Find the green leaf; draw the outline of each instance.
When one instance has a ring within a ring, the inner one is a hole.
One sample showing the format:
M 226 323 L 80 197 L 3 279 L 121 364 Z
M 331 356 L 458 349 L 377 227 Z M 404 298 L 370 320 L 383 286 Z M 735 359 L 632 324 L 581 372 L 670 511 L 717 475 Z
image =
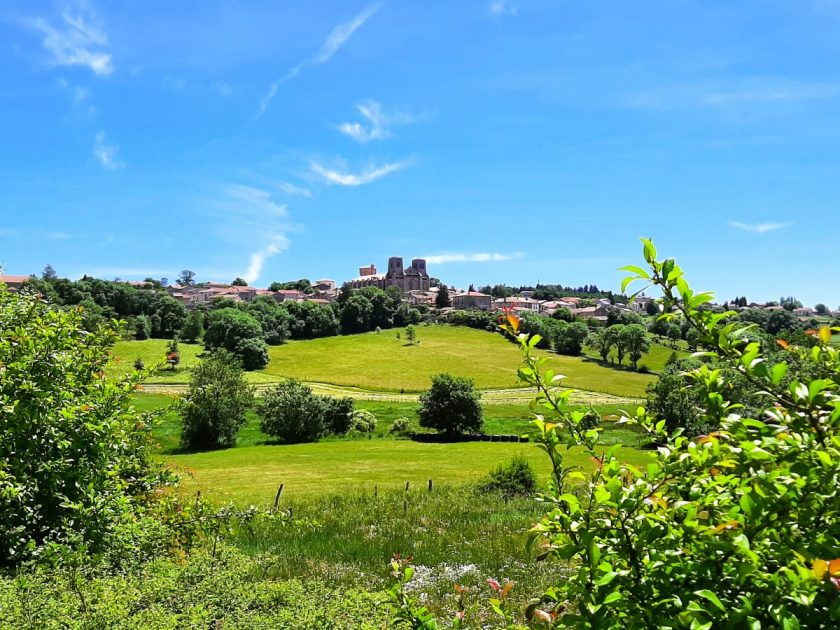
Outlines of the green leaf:
M 638 277 L 644 279 L 650 279 L 649 273 L 644 269 L 638 266 L 632 265 L 627 265 L 618 269 L 621 271 L 626 271 L 637 274 Z
M 699 596 L 705 599 L 713 604 L 718 610 L 722 612 L 726 612 L 726 609 L 721 602 L 715 593 L 710 590 L 706 589 L 701 589 L 703 590 L 694 591 L 694 594 Z

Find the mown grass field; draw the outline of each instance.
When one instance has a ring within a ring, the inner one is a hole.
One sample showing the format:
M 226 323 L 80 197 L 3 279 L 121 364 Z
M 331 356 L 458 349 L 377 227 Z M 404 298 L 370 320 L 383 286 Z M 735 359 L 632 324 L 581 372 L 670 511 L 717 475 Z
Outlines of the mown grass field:
M 292 342 L 269 348 L 270 362 L 265 370 L 248 373 L 248 379 L 255 383 L 275 382 L 285 377 L 293 377 L 301 380 L 390 392 L 417 392 L 428 389 L 432 375 L 442 372 L 471 377 L 480 389 L 514 388 L 521 386 L 515 373 L 522 363 L 519 349 L 500 335 L 462 327 L 438 326 L 419 326 L 417 332 L 419 343 L 409 346 L 404 342 L 404 330 L 396 329 L 373 333 Z M 567 376 L 565 384 L 578 389 L 640 399 L 655 376 L 601 362 L 588 356 L 572 357 L 546 352 L 552 369 Z M 136 356 L 142 358 L 148 370 L 164 357 L 167 342 L 163 340 L 118 342 L 113 350 L 120 363 L 109 367 L 109 374 L 116 376 L 131 369 Z M 188 379 L 188 369 L 195 364 L 202 349 L 200 345 L 181 343 L 181 364 L 176 371 L 165 369 L 153 372 L 146 381 L 150 383 L 185 383 Z M 672 351 L 668 348 L 655 345 L 641 362 L 653 371 L 661 370 Z
M 544 480 L 549 472 L 547 457 L 532 443 L 496 443 L 476 442 L 445 444 L 429 444 L 388 437 L 388 429 L 396 418 L 404 416 L 416 421 L 417 404 L 357 401 L 356 408 L 371 410 L 379 420 L 375 436 L 371 438 L 331 438 L 312 444 L 278 445 L 259 430 L 259 418 L 251 411 L 234 448 L 202 453 L 179 453 L 179 440 L 181 425 L 177 412 L 169 411 L 162 416 L 154 434 L 160 454 L 181 474 L 183 491 L 190 492 L 199 490 L 213 501 L 263 504 L 271 500 L 281 482 L 291 496 L 301 497 L 355 491 L 372 492 L 375 486 L 382 490 L 404 487 L 406 481 L 415 486 L 427 484 L 428 479 L 449 485 L 476 482 L 492 468 L 516 455 L 526 456 Z M 485 429 L 487 433 L 524 434 L 529 433 L 531 417 L 526 407 L 515 405 L 489 405 L 485 408 Z M 638 463 L 649 457 L 648 453 L 632 447 L 640 442 L 635 431 L 607 422 L 603 442 L 628 444 L 623 451 L 630 462 Z M 175 401 L 174 396 L 142 394 L 135 396 L 135 405 L 142 411 L 165 409 Z M 585 468 L 591 465 L 587 457 L 577 451 L 570 457 Z M 619 413 L 615 406 L 600 406 L 597 410 L 604 415 Z

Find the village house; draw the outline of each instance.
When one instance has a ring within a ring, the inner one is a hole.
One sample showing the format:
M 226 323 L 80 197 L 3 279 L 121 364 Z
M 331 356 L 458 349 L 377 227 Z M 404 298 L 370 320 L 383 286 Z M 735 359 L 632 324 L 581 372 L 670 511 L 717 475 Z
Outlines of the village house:
M 598 321 L 607 321 L 608 315 L 608 309 L 602 305 L 587 307 L 571 309 L 572 314 L 579 319 L 592 319 Z
M 529 312 L 540 313 L 540 302 L 532 298 L 524 297 L 514 296 L 505 298 L 498 298 L 493 301 L 493 306 L 494 310 L 511 309 L 521 312 Z
M 451 298 L 452 306 L 457 309 L 466 310 L 490 310 L 492 306 L 492 296 L 483 293 L 474 291 L 469 291 L 454 294 Z
M 25 275 L 0 275 L 0 284 L 5 284 L 8 291 L 13 292 L 17 292 L 21 289 L 24 282 L 32 277 L 31 276 Z

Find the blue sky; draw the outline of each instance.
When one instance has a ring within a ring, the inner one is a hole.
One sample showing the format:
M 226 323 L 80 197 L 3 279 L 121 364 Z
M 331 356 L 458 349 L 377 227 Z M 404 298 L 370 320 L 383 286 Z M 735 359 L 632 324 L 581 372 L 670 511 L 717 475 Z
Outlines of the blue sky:
M 188 267 L 202 280 L 243 277 L 260 286 L 297 277 L 350 279 L 363 263 L 384 267 L 388 256 L 428 257 L 430 272 L 450 284 L 561 282 L 619 289 L 618 266 L 640 262 L 639 236 L 652 236 L 661 252 L 678 257 L 696 287 L 763 300 L 794 294 L 807 303 L 840 304 L 840 168 L 840 4 L 832 0 L 705 2 L 442 1 L 310 2 L 5 0 L 0 10 L 0 262 L 8 274 L 39 272 L 47 262 L 71 278 L 87 273 L 109 278 L 174 277 Z

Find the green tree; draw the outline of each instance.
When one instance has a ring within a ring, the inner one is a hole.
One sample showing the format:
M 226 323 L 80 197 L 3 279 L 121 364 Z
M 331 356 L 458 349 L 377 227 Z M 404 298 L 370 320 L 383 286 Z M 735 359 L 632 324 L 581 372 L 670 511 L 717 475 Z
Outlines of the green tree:
M 195 274 L 192 270 L 184 269 L 179 275 L 177 279 L 178 284 L 182 286 L 193 286 L 195 283 Z
M 241 277 L 237 277 L 231 282 L 231 286 L 248 286 L 248 282 L 242 278 Z
M 52 281 L 57 279 L 57 274 L 51 264 L 47 264 L 44 268 L 41 276 L 43 280 L 48 281 Z
M 268 356 L 260 323 L 251 315 L 243 311 L 232 308 L 224 308 L 209 312 L 208 323 L 204 338 L 206 349 L 211 350 L 218 348 L 222 348 L 232 353 L 238 357 L 241 364 L 247 369 L 260 369 L 268 363 Z
M 186 341 L 191 343 L 200 340 L 204 332 L 204 316 L 202 312 L 196 309 L 189 313 L 186 320 L 180 331 L 180 337 Z
M 159 300 L 154 314 L 159 318 L 157 328 L 154 332 L 154 337 L 171 338 L 176 335 L 182 328 L 187 318 L 187 309 L 182 303 L 167 295 L 163 294 Z
M 560 321 L 551 332 L 551 344 L 557 353 L 566 355 L 575 356 L 581 354 L 584 343 L 589 333 L 588 328 L 583 322 L 575 322 L 569 323 Z
M 416 340 L 416 329 L 414 325 L 410 325 L 406 327 L 405 334 L 406 339 L 409 345 L 413 345 Z
M 570 309 L 565 307 L 559 307 L 551 315 L 552 319 L 559 320 L 567 322 L 571 322 L 575 321 L 575 317 L 572 313 Z
M 261 431 L 286 443 L 296 443 L 317 441 L 326 434 L 329 428 L 326 423 L 326 407 L 321 397 L 314 395 L 310 387 L 294 379 L 287 379 L 265 391 L 258 409 Z
M 350 428 L 354 411 L 354 402 L 352 398 L 346 397 L 335 397 L 328 396 L 320 398 L 324 407 L 324 423 L 326 430 L 330 433 L 337 435 L 342 435 L 348 432 Z
M 793 313 L 787 310 L 780 310 L 772 312 L 768 319 L 766 326 L 767 332 L 772 335 L 777 335 L 783 332 L 794 332 L 801 329 L 800 322 Z
M 630 324 L 623 327 L 620 333 L 618 344 L 623 347 L 629 358 L 634 368 L 638 368 L 638 362 L 642 357 L 650 348 L 650 341 L 644 326 L 640 324 Z
M 615 347 L 618 364 L 621 365 L 628 350 L 626 343 L 627 343 L 627 339 L 624 333 L 625 325 L 621 324 L 617 324 L 606 329 L 608 336 L 611 338 L 613 346 Z
M 111 326 L 88 328 L 79 309 L 64 309 L 48 304 L 36 297 L 0 291 L 0 504 L 0 565 L 10 566 L 41 553 L 47 544 L 85 544 L 88 552 L 96 553 L 112 543 L 120 526 L 134 521 L 147 493 L 155 488 L 162 479 L 148 452 L 151 420 L 132 407 L 133 379 L 122 382 L 106 379 L 103 373 L 109 361 L 109 348 L 119 337 Z
M 270 359 L 267 344 L 260 338 L 247 338 L 239 341 L 234 348 L 234 353 L 240 360 L 244 369 L 250 371 L 264 369 L 268 364 Z
M 450 436 L 454 436 L 466 433 L 481 433 L 483 426 L 483 415 L 480 400 L 481 395 L 475 388 L 473 380 L 443 373 L 433 376 L 431 388 L 420 396 L 419 422 L 422 427 L 434 429 Z
M 614 335 L 609 333 L 613 329 L 601 329 L 590 332 L 585 341 L 585 346 L 590 349 L 598 353 L 601 358 L 605 363 L 608 359 L 614 344 Z
M 625 462 L 614 447 L 603 449 L 599 430 L 581 429 L 582 412 L 568 408 L 570 392 L 551 385 L 551 376 L 533 353 L 524 334 L 519 338 L 526 364 L 519 375 L 540 393 L 535 405 L 555 412 L 549 420 L 535 420 L 537 440 L 551 459 L 550 501 L 553 509 L 532 530 L 535 543 L 573 570 L 536 599 L 531 611 L 536 619 L 548 619 L 563 627 L 604 628 L 682 627 L 727 628 L 776 628 L 833 627 L 840 616 L 838 553 L 840 546 L 840 419 L 840 351 L 830 345 L 831 329 L 819 329 L 814 348 L 790 346 L 781 351 L 782 360 L 769 361 L 758 342 L 743 339 L 744 326 L 727 314 L 699 308 L 714 296 L 693 291 L 673 259 L 659 260 L 652 242 L 645 240 L 644 254 L 649 268 L 627 267 L 635 275 L 627 280 L 651 283 L 662 289 L 665 314 L 677 308 L 717 362 L 691 368 L 687 378 L 699 388 L 698 408 L 703 419 L 719 429 L 694 439 L 667 434 L 664 421 L 641 410 L 632 421 L 664 444 L 642 470 Z M 745 409 L 730 396 L 729 373 L 738 373 L 762 402 L 756 410 Z M 581 449 L 597 462 L 581 481 L 577 464 Z M 517 336 L 516 326 L 508 325 L 506 333 Z
M 827 306 L 823 303 L 819 303 L 815 305 L 815 312 L 819 315 L 827 315 L 829 314 L 829 310 Z
M 134 323 L 135 339 L 140 340 L 150 339 L 152 326 L 150 318 L 146 315 L 139 315 L 135 318 Z
M 445 284 L 441 284 L 438 290 L 435 300 L 435 304 L 437 308 L 443 308 L 451 306 L 451 301 L 448 288 Z
M 180 404 L 180 411 L 183 422 L 181 444 L 183 448 L 191 450 L 204 450 L 230 447 L 235 445 L 237 433 L 246 421 L 245 413 L 254 403 L 252 390 L 245 380 L 244 372 L 236 356 L 224 349 L 218 349 L 191 370 L 189 387 Z
M 358 292 L 354 292 L 341 309 L 341 330 L 343 334 L 351 334 L 365 332 L 372 330 L 371 319 L 373 312 L 373 306 L 368 298 Z

